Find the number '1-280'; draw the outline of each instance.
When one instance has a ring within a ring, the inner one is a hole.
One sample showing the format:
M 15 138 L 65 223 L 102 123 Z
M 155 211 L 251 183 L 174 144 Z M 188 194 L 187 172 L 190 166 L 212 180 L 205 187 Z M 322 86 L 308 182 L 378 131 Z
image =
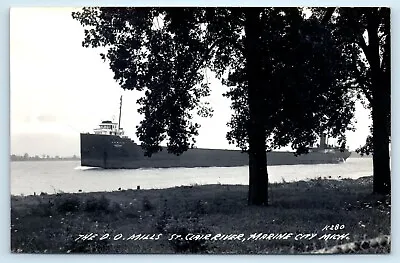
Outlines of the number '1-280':
M 331 230 L 331 231 L 338 230 L 342 230 L 346 227 L 345 226 L 344 224 L 334 224 L 330 225 L 325 225 L 325 226 L 322 230 L 322 231 Z

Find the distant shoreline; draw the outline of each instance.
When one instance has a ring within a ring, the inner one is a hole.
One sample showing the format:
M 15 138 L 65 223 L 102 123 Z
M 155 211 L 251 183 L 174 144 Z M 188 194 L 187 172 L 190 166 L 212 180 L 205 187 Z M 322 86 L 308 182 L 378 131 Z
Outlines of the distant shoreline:
M 11 162 L 22 161 L 79 161 L 80 159 L 80 157 L 76 155 L 68 156 L 58 156 L 60 155 L 51 156 L 46 154 L 30 156 L 27 152 L 23 155 L 11 154 L 10 156 L 10 160 Z
M 40 159 L 24 160 L 12 160 L 11 158 L 10 162 L 29 162 L 33 161 L 31 162 L 46 161 L 80 161 L 80 159 L 63 158 L 61 159 L 52 158 L 50 159 Z

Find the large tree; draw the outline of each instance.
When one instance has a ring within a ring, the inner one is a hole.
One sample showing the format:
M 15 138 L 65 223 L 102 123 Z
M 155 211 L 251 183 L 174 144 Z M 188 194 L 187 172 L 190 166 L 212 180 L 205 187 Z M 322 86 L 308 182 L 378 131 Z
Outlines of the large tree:
M 366 106 L 371 110 L 372 122 L 371 131 L 372 135 L 367 138 L 365 146 L 357 150 L 362 153 L 373 153 L 373 190 L 375 193 L 386 194 L 390 193 L 391 186 L 390 173 L 390 159 L 389 148 L 391 132 L 391 108 L 391 63 L 390 58 L 391 54 L 390 43 L 390 8 L 336 8 L 335 15 L 331 20 L 331 24 L 332 32 L 343 52 L 353 59 L 348 72 L 354 72 L 353 77 L 349 82 L 350 86 L 358 91 L 358 98 L 366 99 Z
M 205 73 L 210 68 L 230 89 L 226 95 L 232 99 L 232 108 L 235 112 L 229 125 L 233 129 L 227 136 L 231 143 L 235 143 L 249 153 L 249 204 L 268 205 L 268 180 L 266 151 L 291 144 L 298 153 L 304 153 L 317 139 L 321 132 L 326 131 L 334 137 L 342 137 L 351 122 L 354 105 L 348 92 L 343 86 L 345 82 L 340 80 L 346 61 L 333 65 L 330 61 L 340 61 L 341 54 L 336 47 L 329 31 L 324 28 L 318 19 L 305 19 L 301 9 L 295 8 L 86 8 L 72 14 L 85 28 L 84 47 L 107 46 L 107 53 L 102 55 L 103 59 L 108 60 L 115 78 L 124 89 L 144 90 L 146 95 L 138 100 L 144 119 L 138 127 L 137 134 L 148 157 L 160 150 L 160 143 L 166 140 L 168 152 L 180 155 L 193 146 L 199 125 L 192 121 L 193 113 L 208 116 L 210 112 L 208 105 L 203 104 L 201 98 L 209 94 L 210 88 Z

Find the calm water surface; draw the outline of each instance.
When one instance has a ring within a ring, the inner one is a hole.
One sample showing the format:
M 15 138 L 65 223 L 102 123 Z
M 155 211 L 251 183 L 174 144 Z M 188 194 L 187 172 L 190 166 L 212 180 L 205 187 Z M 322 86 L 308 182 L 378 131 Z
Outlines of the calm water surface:
M 76 192 L 80 190 L 84 192 L 101 191 L 111 191 L 120 189 L 135 189 L 139 184 L 141 189 L 162 188 L 194 184 L 248 184 L 248 166 L 236 167 L 183 168 L 141 169 L 128 170 L 128 169 L 115 170 L 81 167 L 79 161 L 29 161 L 25 162 L 11 162 L 11 195 L 28 195 L 41 192 L 54 193 L 61 191 L 66 192 Z M 297 165 L 269 166 L 268 169 L 270 182 L 295 181 L 323 177 L 329 177 L 333 179 L 342 178 L 355 178 L 372 175 L 372 158 L 349 158 L 345 163 L 339 164 Z

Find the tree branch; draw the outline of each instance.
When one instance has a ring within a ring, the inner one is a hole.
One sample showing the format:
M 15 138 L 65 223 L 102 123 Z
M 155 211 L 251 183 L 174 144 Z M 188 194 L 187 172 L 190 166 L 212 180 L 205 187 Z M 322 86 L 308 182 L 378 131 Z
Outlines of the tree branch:
M 361 87 L 360 87 L 367 99 L 368 99 L 369 103 L 372 103 L 372 97 L 371 95 L 365 86 L 361 85 Z
M 197 65 L 195 63 L 193 66 L 191 70 L 190 71 L 192 72 L 191 76 L 189 76 L 187 83 L 187 85 L 190 85 L 190 83 L 195 76 L 195 75 L 201 67 L 206 60 L 208 59 L 210 54 L 217 44 L 222 38 L 218 38 L 218 39 L 214 41 L 214 42 L 208 49 L 202 57 L 200 61 Z
M 363 36 L 360 36 L 357 42 L 356 43 L 360 46 L 364 53 L 368 61 L 370 61 L 370 57 L 369 46 L 368 47 Z
M 335 7 L 328 7 L 326 12 L 321 22 L 324 25 L 326 25 L 330 20 L 332 16 L 332 15 L 336 9 Z

